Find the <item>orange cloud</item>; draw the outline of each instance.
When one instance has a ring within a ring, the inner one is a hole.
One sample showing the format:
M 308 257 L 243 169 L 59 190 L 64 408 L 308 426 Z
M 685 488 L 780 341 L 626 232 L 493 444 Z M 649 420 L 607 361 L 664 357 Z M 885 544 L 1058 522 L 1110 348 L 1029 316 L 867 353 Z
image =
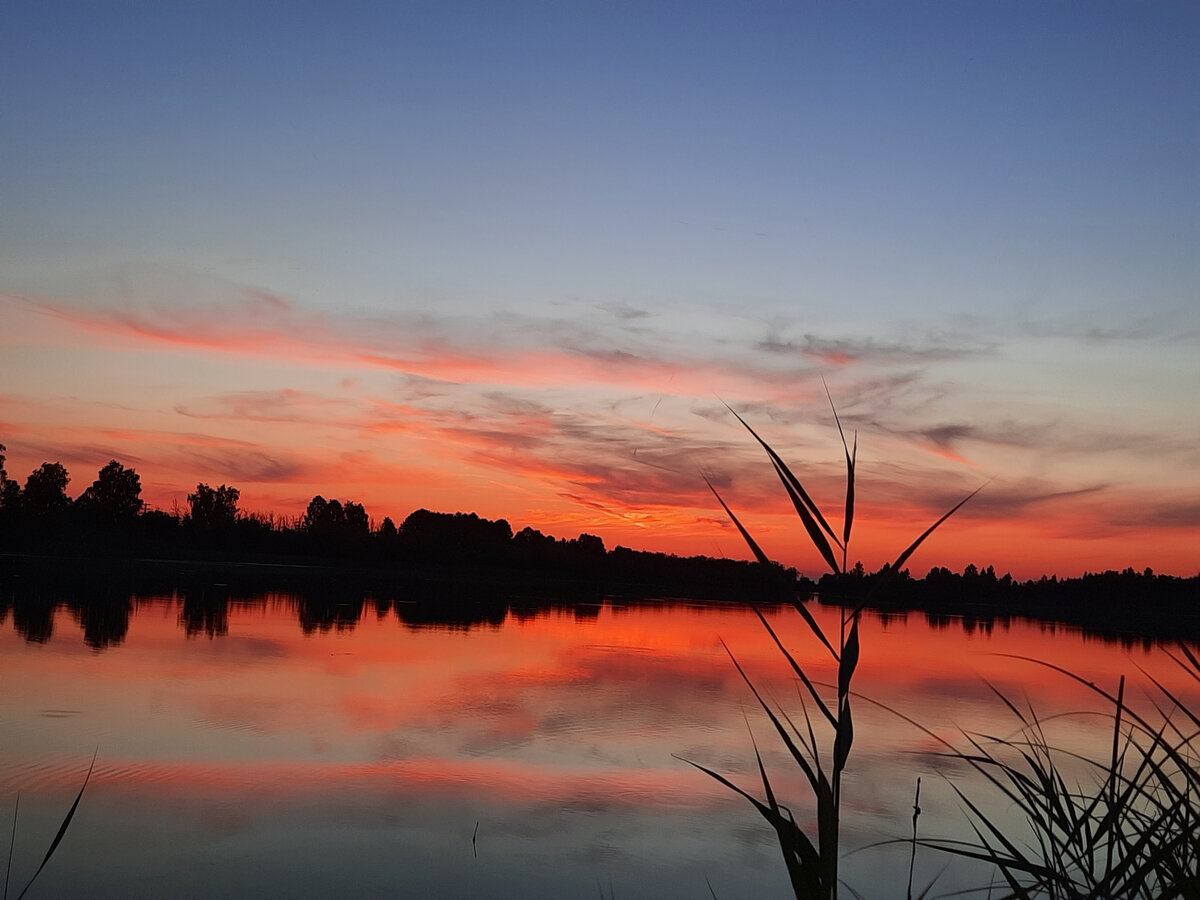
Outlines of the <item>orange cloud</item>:
M 139 465 L 150 503 L 168 507 L 200 480 L 238 483 L 246 510 L 298 514 L 313 494 L 357 497 L 374 515 L 398 518 L 419 507 L 474 511 L 547 530 L 589 530 L 614 543 L 679 553 L 747 554 L 702 485 L 702 471 L 779 559 L 817 574 L 822 568 L 798 530 L 767 461 L 713 395 L 755 398 L 736 405 L 793 464 L 812 494 L 837 508 L 844 490 L 835 435 L 816 384 L 795 360 L 826 356 L 846 363 L 844 425 L 872 430 L 860 453 L 858 537 L 851 554 L 874 568 L 979 482 L 939 460 L 1003 476 L 922 547 L 912 566 L 977 562 L 1026 576 L 1132 565 L 1188 574 L 1194 569 L 1199 501 L 1159 483 L 1152 491 L 1117 490 L 1103 467 L 1088 481 L 1079 467 L 1029 478 L 1017 465 L 1036 466 L 1045 424 L 1007 420 L 984 427 L 963 417 L 925 423 L 918 412 L 930 393 L 911 372 L 866 372 L 869 361 L 934 363 L 957 358 L 954 347 L 818 340 L 765 343 L 755 355 L 727 340 L 685 347 L 682 339 L 645 337 L 645 318 L 636 333 L 597 328 L 574 335 L 564 321 L 500 318 L 437 322 L 433 317 L 332 318 L 304 313 L 281 297 L 224 285 L 209 303 L 176 307 L 161 297 L 90 307 L 13 300 L 21 332 L 53 347 L 74 340 L 71 331 L 92 336 L 91 353 L 113 352 L 111 379 L 128 378 L 122 398 L 55 367 L 59 393 L 7 393 L 0 402 L 12 474 L 51 459 L 62 459 L 80 480 L 112 458 Z M 187 354 L 242 356 L 221 370 L 245 377 L 248 387 L 176 398 L 166 409 L 147 407 L 143 390 L 182 356 L 115 357 L 126 347 L 175 348 Z M 1054 440 L 1076 455 L 1112 444 L 1102 433 L 1073 434 L 1056 427 Z M 889 404 L 898 399 L 918 417 L 909 427 L 896 427 Z M 1119 446 L 1141 448 L 1135 435 Z

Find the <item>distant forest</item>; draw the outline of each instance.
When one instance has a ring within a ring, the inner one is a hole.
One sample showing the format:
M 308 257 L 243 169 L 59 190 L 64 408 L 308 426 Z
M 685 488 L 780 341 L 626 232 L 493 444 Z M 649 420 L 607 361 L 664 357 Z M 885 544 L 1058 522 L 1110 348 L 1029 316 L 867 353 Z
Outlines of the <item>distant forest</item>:
M 199 483 L 187 497 L 187 509 L 170 512 L 144 507 L 139 474 L 114 459 L 102 468 L 93 483 L 72 500 L 67 491 L 71 476 L 61 463 L 44 463 L 29 475 L 23 488 L 4 471 L 4 445 L 0 445 L 0 552 L 10 557 L 14 554 L 90 558 L 89 572 L 129 573 L 129 566 L 114 566 L 114 562 L 137 560 L 203 561 L 243 569 L 254 564 L 291 585 L 326 578 L 372 584 L 390 580 L 485 581 L 525 593 L 577 584 L 618 593 L 746 600 L 764 595 L 785 596 L 795 583 L 795 570 L 738 560 L 676 556 L 618 547 L 608 550 L 599 536 L 585 534 L 562 540 L 528 527 L 515 532 L 506 520 L 489 520 L 472 513 L 443 513 L 417 509 L 398 525 L 388 516 L 376 525 L 361 503 L 315 495 L 299 518 L 241 512 L 237 487 Z
M 786 567 L 700 556 L 686 557 L 605 546 L 601 538 L 588 534 L 561 540 L 526 526 L 516 533 L 505 519 L 489 520 L 472 513 L 413 512 L 397 526 L 390 517 L 375 525 L 361 503 L 314 495 L 302 517 L 287 518 L 240 511 L 237 487 L 200 484 L 187 497 L 187 509 L 173 512 L 145 508 L 139 474 L 114 459 L 102 468 L 93 483 L 72 500 L 67 491 L 71 476 L 60 463 L 42 463 L 21 485 L 4 470 L 4 446 L 0 446 L 0 563 L 11 572 L 18 556 L 91 559 L 86 574 L 125 572 L 151 561 L 202 561 L 211 566 L 259 566 L 274 579 L 295 581 L 298 588 L 321 578 L 335 578 L 341 585 L 403 580 L 474 582 L 528 596 L 540 590 L 561 597 L 569 585 L 591 592 L 772 602 L 796 596 L 893 612 L 921 610 L 932 616 L 976 618 L 983 622 L 1013 616 L 1079 623 L 1103 630 L 1193 639 L 1200 631 L 1200 575 L 1184 578 L 1130 568 L 1063 579 L 1049 576 L 1023 582 L 971 564 L 960 574 L 937 566 L 918 579 L 907 570 L 867 573 L 860 564 L 842 575 L 825 574 L 815 581 Z

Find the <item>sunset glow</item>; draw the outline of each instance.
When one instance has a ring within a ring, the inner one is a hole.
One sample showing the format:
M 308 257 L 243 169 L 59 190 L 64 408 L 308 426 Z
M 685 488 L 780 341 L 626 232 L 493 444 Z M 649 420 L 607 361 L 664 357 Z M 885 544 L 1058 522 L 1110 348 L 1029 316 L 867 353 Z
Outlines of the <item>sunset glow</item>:
M 376 523 L 424 509 L 473 512 L 568 538 L 588 531 L 612 546 L 746 558 L 749 552 L 704 484 L 707 477 L 771 555 L 815 577 L 822 572 L 761 449 L 724 406 L 728 403 L 780 452 L 832 519 L 841 519 L 843 452 L 822 380 L 859 447 L 857 530 L 850 556 L 876 569 L 967 493 L 987 487 L 909 562 L 913 573 L 974 563 L 1025 578 L 1147 566 L 1186 577 L 1200 572 L 1200 159 L 1197 154 L 1200 12 L 1187 5 L 1060 7 L 1037 4 L 698 7 L 683 15 L 667 5 L 314 4 L 284 15 L 212 4 L 7 4 L 0 25 L 11 40 L 0 61 L 5 98 L 0 124 L 0 438 L 14 480 L 46 461 L 62 461 L 76 497 L 111 458 L 137 469 L 150 507 L 180 509 L 197 482 L 238 486 L 242 511 L 298 516 L 315 493 L 363 503 Z

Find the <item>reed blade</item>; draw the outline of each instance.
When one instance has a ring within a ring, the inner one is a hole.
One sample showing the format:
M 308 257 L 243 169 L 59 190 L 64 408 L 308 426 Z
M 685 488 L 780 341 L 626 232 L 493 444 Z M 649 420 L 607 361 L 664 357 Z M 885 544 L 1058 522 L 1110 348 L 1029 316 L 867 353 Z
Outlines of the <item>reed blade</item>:
M 785 487 L 794 488 L 804 504 L 819 523 L 821 527 L 835 543 L 840 540 L 817 506 L 802 486 L 800 482 L 770 445 L 766 443 L 743 418 L 726 403 L 726 407 L 762 446 L 775 466 L 780 475 L 785 481 Z
M 846 460 L 847 474 L 847 483 L 842 548 L 845 549 L 849 543 L 852 528 L 854 511 L 854 502 L 855 468 L 857 444 L 857 431 L 854 435 L 854 448 L 853 453 L 848 446 L 840 418 L 825 379 L 821 378 L 839 433 L 842 442 Z
M 898 557 L 891 567 L 891 571 L 898 572 L 912 554 L 934 531 L 980 491 L 984 487 L 981 485 L 953 507 L 927 529 Z
M 839 659 L 839 655 L 820 627 L 815 618 L 805 605 L 798 597 L 794 597 L 792 603 L 794 607 L 802 617 L 812 632 L 818 639 L 829 651 L 835 660 Z
M 835 777 L 844 771 L 854 739 L 854 727 L 849 697 L 843 700 L 839 715 L 839 721 L 834 744 L 834 769 Z
M 18 896 L 17 900 L 22 900 L 32 885 L 51 858 L 63 839 L 77 809 L 94 768 L 97 755 L 94 755 L 83 784 L 78 793 L 40 865 L 24 888 Z
M 709 768 L 684 757 L 672 754 L 675 758 L 692 766 L 709 776 L 725 787 L 741 796 L 754 806 L 764 817 L 769 819 L 770 809 L 758 799 L 719 773 Z
M 754 606 L 754 610 L 767 633 L 778 648 L 780 653 L 784 654 L 784 658 L 791 667 L 796 676 L 809 692 L 812 699 L 832 726 L 838 727 L 838 721 L 821 695 L 804 669 L 784 645 L 766 618 L 758 608 Z M 725 652 L 729 654 L 734 666 L 737 666 L 739 672 L 742 672 L 742 666 L 738 666 L 738 661 L 734 659 L 730 648 L 725 647 Z M 745 671 L 741 675 L 749 683 L 750 678 L 745 678 Z M 749 688 L 754 689 L 752 683 Z
M 15 835 L 19 810 L 19 792 L 14 803 L 14 808 L 12 829 L 10 837 L 10 845 L 5 874 L 5 879 L 3 895 L 4 900 L 7 900 L 9 883 L 14 845 L 15 845 Z
M 809 507 L 803 502 L 804 496 L 798 482 L 793 483 L 788 479 L 790 474 L 781 462 L 775 462 L 775 468 L 812 543 L 835 574 L 840 574 L 841 568 L 831 546 Z
M 843 548 L 847 548 L 850 542 L 852 527 L 854 519 L 855 489 L 855 475 L 857 444 L 857 432 L 855 432 L 853 450 L 847 454 L 847 484 L 845 506 L 844 531 L 842 540 Z
M 772 563 L 750 534 L 730 509 L 706 477 L 705 482 L 721 505 L 748 545 L 758 562 L 768 566 Z
M 819 781 L 823 780 L 824 776 L 820 768 L 820 760 L 815 755 L 811 763 L 806 758 L 779 717 L 762 696 L 739 663 L 726 646 L 726 650 L 739 673 L 747 685 L 796 763 L 803 771 L 815 790 Z M 836 722 L 826 706 L 818 698 L 818 702 L 826 716 L 832 721 Z
M 813 699 L 824 714 L 830 724 L 836 727 L 836 719 L 810 679 L 793 655 L 784 646 L 776 633 L 756 606 L 755 611 L 770 636 L 794 672 L 808 690 Z
M 853 623 L 842 652 L 839 664 L 838 681 L 838 697 L 848 697 L 852 677 L 859 662 L 860 652 L 859 625 L 859 616 L 855 613 Z

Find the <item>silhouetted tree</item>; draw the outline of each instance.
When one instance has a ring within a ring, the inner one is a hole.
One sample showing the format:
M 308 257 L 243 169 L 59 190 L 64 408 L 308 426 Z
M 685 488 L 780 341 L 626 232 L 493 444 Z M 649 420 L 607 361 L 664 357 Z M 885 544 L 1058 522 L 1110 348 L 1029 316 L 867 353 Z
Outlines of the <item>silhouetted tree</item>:
M 223 485 L 215 489 L 203 483 L 198 483 L 196 492 L 186 496 L 190 507 L 190 518 L 193 526 L 205 530 L 216 530 L 231 527 L 237 518 L 237 503 L 241 493 L 237 488 Z
M 44 519 L 58 517 L 70 507 L 71 501 L 65 491 L 71 479 L 65 467 L 59 462 L 51 463 L 45 462 L 31 473 L 27 479 L 21 498 L 21 507 L 31 516 Z
M 396 525 L 390 517 L 385 517 L 379 528 L 379 535 L 385 540 L 391 540 L 395 539 L 398 533 Z
M 309 504 L 302 520 L 302 527 L 307 533 L 324 537 L 364 538 L 370 533 L 370 524 L 369 517 L 363 505 L 349 500 L 343 505 L 341 501 L 334 499 L 327 501 L 320 495 L 315 495 Z
M 5 467 L 6 455 L 6 446 L 0 443 L 0 529 L 6 530 L 7 523 L 13 518 L 20 501 L 20 486 L 16 481 L 8 479 Z
M 503 519 L 493 521 L 482 518 L 474 513 L 436 513 L 422 508 L 409 515 L 399 529 L 403 543 L 426 559 L 461 562 L 498 560 L 506 556 L 510 550 L 513 537 L 511 526 Z
M 528 526 L 519 531 L 513 538 L 514 547 L 523 551 L 527 550 L 535 552 L 539 551 L 544 552 L 556 544 L 555 538 L 546 535 L 540 531 Z
M 142 507 L 140 478 L 134 469 L 125 467 L 115 459 L 99 470 L 97 479 L 80 496 L 76 502 L 80 507 L 94 517 L 108 523 L 127 523 L 141 512 Z
M 302 529 L 311 533 L 318 533 L 329 530 L 331 526 L 329 504 L 324 497 L 318 494 L 310 500 L 300 524 Z
M 578 554 L 583 557 L 600 558 L 604 557 L 606 551 L 601 537 L 585 533 L 581 533 L 578 538 L 571 542 L 575 547 Z
M 347 535 L 353 537 L 366 537 L 370 531 L 370 524 L 369 517 L 363 505 L 348 500 L 344 505 L 343 509 L 344 529 Z
M 7 479 L 0 486 L 0 508 L 8 508 L 15 509 L 20 503 L 20 485 L 16 480 Z
M 160 545 L 169 544 L 177 540 L 181 522 L 180 517 L 162 510 L 146 509 L 136 520 L 138 534 L 146 541 Z

